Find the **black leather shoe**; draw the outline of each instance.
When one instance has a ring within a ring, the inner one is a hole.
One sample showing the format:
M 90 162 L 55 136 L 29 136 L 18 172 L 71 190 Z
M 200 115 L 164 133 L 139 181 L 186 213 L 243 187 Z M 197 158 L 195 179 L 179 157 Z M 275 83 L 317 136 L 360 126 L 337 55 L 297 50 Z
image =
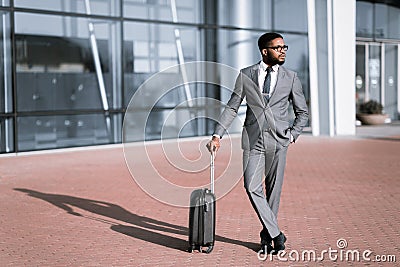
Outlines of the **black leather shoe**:
M 273 251 L 272 242 L 272 237 L 271 237 L 266 229 L 264 229 L 260 232 L 261 244 L 261 248 L 260 250 L 262 254 L 269 254 Z
M 279 253 L 278 252 L 285 249 L 285 243 L 287 239 L 285 235 L 281 232 L 280 233 L 277 237 L 273 238 L 274 244 L 274 250 L 273 254 L 275 255 Z
M 272 238 L 269 233 L 267 229 L 263 228 L 262 232 L 261 230 L 260 232 L 260 236 L 261 240 L 265 240 L 269 242 L 273 241 L 272 240 Z
M 263 254 L 270 254 L 274 251 L 274 247 L 273 249 L 272 244 L 271 242 L 267 243 L 263 243 L 262 241 L 261 246 L 260 253 Z

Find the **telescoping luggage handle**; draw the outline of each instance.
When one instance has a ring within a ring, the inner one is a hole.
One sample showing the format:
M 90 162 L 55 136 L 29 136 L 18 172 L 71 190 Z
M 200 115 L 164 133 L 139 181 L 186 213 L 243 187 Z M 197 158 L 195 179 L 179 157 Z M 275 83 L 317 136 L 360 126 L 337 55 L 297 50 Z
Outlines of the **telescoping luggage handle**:
M 211 192 L 214 193 L 214 164 L 215 156 L 216 152 L 214 151 L 212 151 L 211 154 L 210 172 L 210 178 L 211 182 L 210 180 L 211 186 L 210 184 L 211 188 Z

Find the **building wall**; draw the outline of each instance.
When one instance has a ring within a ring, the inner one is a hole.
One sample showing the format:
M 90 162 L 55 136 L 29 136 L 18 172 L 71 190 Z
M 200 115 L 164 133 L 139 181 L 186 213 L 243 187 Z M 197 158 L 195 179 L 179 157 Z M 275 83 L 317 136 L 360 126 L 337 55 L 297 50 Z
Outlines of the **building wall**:
M 14 0 L 12 8 L 9 1 L 1 1 L 2 46 L 1 73 L 4 82 L 0 88 L 0 153 L 115 143 L 123 141 L 122 131 L 124 114 L 132 97 L 143 83 L 155 74 L 174 65 L 195 61 L 214 61 L 239 69 L 260 59 L 256 43 L 258 36 L 264 32 L 274 30 L 283 32 L 290 47 L 291 55 L 286 65 L 298 71 L 307 91 L 308 75 L 306 0 L 235 1 L 161 0 L 144 1 L 128 0 L 54 0 L 40 1 Z M 204 119 L 190 119 L 194 117 L 205 117 L 211 111 L 218 114 L 222 106 L 208 106 L 206 102 L 196 101 L 195 108 L 182 107 L 174 109 L 189 98 L 208 97 L 224 100 L 230 95 L 222 88 L 198 83 L 171 89 L 160 99 L 152 99 L 156 88 L 150 88 L 140 95 L 142 102 L 133 109 L 139 116 L 132 127 L 145 123 L 145 136 L 133 131 L 129 136 L 129 141 L 160 139 L 163 126 L 170 134 L 166 137 L 208 135 L 212 131 L 213 123 Z M 172 80 L 182 73 L 168 72 L 165 77 Z M 144 111 L 153 106 L 149 115 Z M 292 6 L 296 6 L 296 12 L 290 11 Z M 279 9 L 282 17 L 275 16 Z M 289 20 L 295 16 L 297 21 Z
M 356 28 L 355 1 L 324 0 L 64 0 L 44 0 L 40 1 L 20 0 L 9 1 L 3 0 L 0 4 L 1 25 L 0 56 L 0 153 L 117 143 L 128 141 L 160 139 L 163 129 L 167 129 L 165 137 L 170 138 L 205 135 L 211 134 L 214 122 L 205 118 L 219 113 L 222 107 L 205 101 L 195 100 L 192 105 L 182 105 L 189 99 L 210 98 L 226 102 L 230 94 L 229 90 L 211 84 L 193 83 L 172 88 L 159 99 L 153 99 L 157 88 L 146 88 L 146 92 L 139 92 L 140 86 L 162 70 L 163 80 L 173 80 L 182 76 L 182 69 L 175 71 L 171 67 L 185 62 L 208 61 L 224 64 L 237 70 L 260 60 L 256 39 L 264 32 L 275 31 L 282 33 L 289 48 L 286 67 L 298 72 L 310 107 L 314 104 L 310 122 L 314 134 L 354 134 L 354 117 L 352 113 L 342 114 L 343 97 L 348 110 L 355 110 L 354 73 L 333 65 L 332 60 L 341 61 L 348 51 L 355 51 L 353 33 L 348 31 L 345 21 L 340 24 L 342 8 L 346 9 L 348 18 L 357 30 L 357 36 L 375 42 L 377 37 L 399 39 L 398 8 L 383 3 L 375 4 L 365 1 L 357 1 L 357 9 L 363 13 L 357 13 Z M 133 96 L 139 94 L 141 101 L 132 109 L 139 116 L 130 129 L 137 129 L 139 124 L 145 124 L 145 133 L 132 131 L 129 136 L 123 136 L 124 115 Z M 310 1 L 315 5 L 313 25 L 310 25 Z M 392 99 L 397 90 L 387 90 L 381 93 Z M 354 68 L 355 53 L 350 53 L 351 57 L 348 69 Z M 237 132 L 241 129 L 240 122 L 234 124 L 230 131 Z M 353 42 L 349 44 L 342 44 L 342 39 L 350 35 Z M 314 24 L 316 32 L 311 40 L 309 30 Z M 316 43 L 315 50 L 310 50 L 310 40 Z M 398 78 L 391 75 L 392 84 L 398 83 Z M 329 21 L 327 12 L 331 8 L 333 16 Z M 326 29 L 333 26 L 329 36 Z M 342 74 L 347 75 L 348 79 L 341 79 Z M 315 58 L 311 67 L 310 58 Z M 240 114 L 245 113 L 242 106 Z M 393 116 L 398 115 L 394 109 Z M 150 114 L 145 113 L 150 108 Z

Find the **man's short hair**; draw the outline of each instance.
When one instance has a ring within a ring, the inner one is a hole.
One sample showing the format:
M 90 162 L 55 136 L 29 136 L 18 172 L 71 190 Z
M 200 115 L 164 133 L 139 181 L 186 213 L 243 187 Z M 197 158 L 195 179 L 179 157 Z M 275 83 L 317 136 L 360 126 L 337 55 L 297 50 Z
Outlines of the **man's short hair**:
M 264 49 L 269 46 L 271 41 L 277 38 L 281 38 L 283 39 L 282 35 L 281 35 L 278 33 L 273 32 L 269 32 L 260 36 L 258 40 L 258 45 L 260 52 Z

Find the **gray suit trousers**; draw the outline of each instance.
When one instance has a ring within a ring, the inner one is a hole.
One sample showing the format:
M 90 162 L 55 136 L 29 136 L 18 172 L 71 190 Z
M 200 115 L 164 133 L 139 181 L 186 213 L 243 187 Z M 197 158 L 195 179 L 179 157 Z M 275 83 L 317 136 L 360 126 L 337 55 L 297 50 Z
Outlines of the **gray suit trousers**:
M 244 181 L 245 188 L 251 202 L 264 228 L 268 230 L 269 235 L 273 238 L 279 235 L 280 231 L 277 221 L 277 217 L 279 206 L 285 168 L 287 151 L 288 147 L 284 147 L 271 136 L 269 132 L 264 131 L 259 138 L 255 147 L 250 150 L 244 150 L 243 155 Z M 262 188 L 265 181 L 265 194 Z

